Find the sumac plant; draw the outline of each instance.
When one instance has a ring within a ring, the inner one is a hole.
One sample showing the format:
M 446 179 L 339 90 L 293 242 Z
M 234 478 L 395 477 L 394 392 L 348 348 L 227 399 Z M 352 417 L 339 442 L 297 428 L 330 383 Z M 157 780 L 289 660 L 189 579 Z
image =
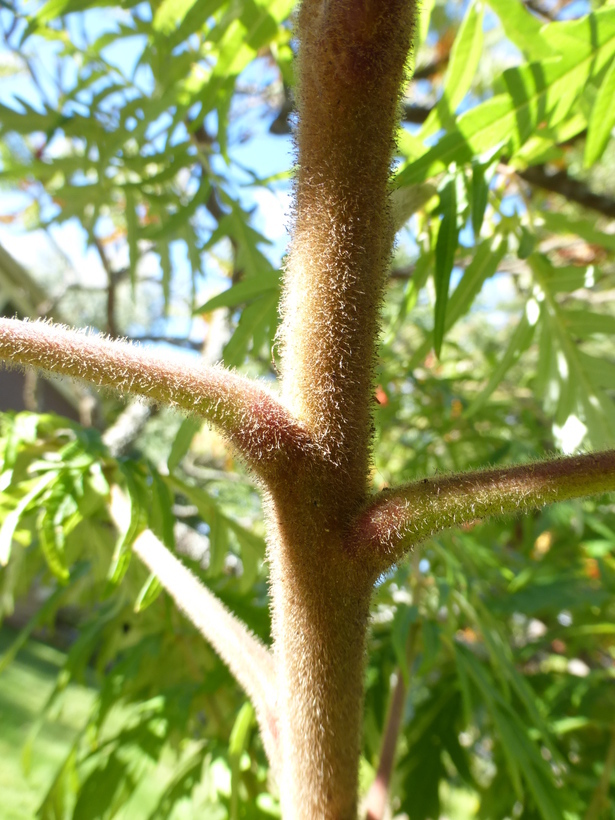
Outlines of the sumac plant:
M 151 530 L 134 526 L 132 549 L 222 658 L 252 702 L 285 820 L 355 820 L 359 811 L 358 784 L 368 623 L 374 586 L 423 541 L 446 529 L 463 527 L 486 517 L 530 511 L 551 503 L 615 490 L 615 451 L 595 452 L 476 472 L 430 476 L 374 494 L 371 489 L 371 461 L 379 315 L 394 239 L 390 200 L 391 172 L 402 85 L 406 79 L 417 10 L 412 0 L 303 0 L 296 18 L 297 127 L 292 237 L 283 279 L 281 304 L 279 390 L 221 367 L 204 367 L 192 360 L 158 356 L 149 350 L 44 322 L 0 321 L 0 355 L 10 366 L 31 366 L 176 408 L 207 421 L 225 437 L 246 464 L 262 492 L 265 509 L 272 623 L 272 646 L 266 646 L 203 586 Z M 390 739 L 385 740 L 381 765 L 363 810 L 374 818 L 383 816 L 395 737 L 395 718 Z M 126 497 L 116 491 L 110 510 L 120 530 L 129 530 Z M 399 724 L 404 688 L 391 709 Z M 446 252 L 447 232 L 443 221 L 437 248 Z M 444 187 L 441 199 L 453 193 Z

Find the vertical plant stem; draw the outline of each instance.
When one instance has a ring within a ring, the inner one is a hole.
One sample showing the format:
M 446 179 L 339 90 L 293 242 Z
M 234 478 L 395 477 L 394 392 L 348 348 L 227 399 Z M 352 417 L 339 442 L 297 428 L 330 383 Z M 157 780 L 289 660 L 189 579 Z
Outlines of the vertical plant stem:
M 367 496 L 372 425 L 373 381 L 379 309 L 393 238 L 388 206 L 388 186 L 402 79 L 413 27 L 415 3 L 408 0 L 303 0 L 298 17 L 298 160 L 295 184 L 294 228 L 282 295 L 281 363 L 283 399 L 293 415 L 308 429 L 314 449 L 295 461 L 281 481 L 270 483 L 269 530 L 274 639 L 279 671 L 282 761 L 281 796 L 284 820 L 356 820 L 365 645 L 373 573 L 345 548 L 344 532 Z

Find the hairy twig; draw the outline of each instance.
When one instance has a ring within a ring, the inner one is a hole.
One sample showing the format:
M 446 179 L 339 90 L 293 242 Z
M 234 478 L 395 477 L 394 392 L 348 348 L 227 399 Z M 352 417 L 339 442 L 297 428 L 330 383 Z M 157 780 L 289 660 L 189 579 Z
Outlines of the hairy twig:
M 273 656 L 266 646 L 207 589 L 159 540 L 150 530 L 145 530 L 135 540 L 132 549 L 173 599 L 178 607 L 211 645 L 227 666 L 254 705 L 264 746 L 269 760 L 275 771 L 278 767 L 278 723 L 276 711 L 276 674 Z M 115 486 L 112 493 L 111 514 L 119 530 L 126 531 L 130 517 L 127 500 L 119 488 Z
M 159 355 L 126 342 L 111 340 L 43 322 L 22 322 L 11 319 L 0 319 L 0 358 L 13 365 L 33 365 L 49 372 L 80 379 L 127 394 L 140 396 L 152 401 L 173 406 L 206 419 L 228 439 L 256 472 L 265 475 L 275 465 L 284 462 L 292 448 L 307 446 L 308 436 L 279 401 L 260 384 L 219 367 L 205 367 L 186 357 Z
M 420 480 L 396 489 L 383 491 L 358 518 L 352 527 L 348 541 L 349 549 L 358 551 L 365 562 L 372 565 L 377 573 L 399 560 L 407 550 L 439 531 L 491 516 L 526 511 L 551 503 L 615 490 L 615 450 L 554 459 L 523 465 Z

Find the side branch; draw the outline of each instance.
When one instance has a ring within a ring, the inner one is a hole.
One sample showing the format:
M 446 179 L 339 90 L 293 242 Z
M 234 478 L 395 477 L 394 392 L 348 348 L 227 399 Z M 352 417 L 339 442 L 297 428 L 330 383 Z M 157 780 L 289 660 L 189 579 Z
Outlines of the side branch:
M 266 754 L 273 769 L 278 770 L 279 759 L 278 744 L 277 699 L 276 674 L 273 656 L 264 644 L 209 590 L 168 550 L 150 530 L 144 530 L 133 543 L 133 551 L 157 579 L 179 608 L 209 643 L 227 666 L 236 680 L 246 693 L 254 706 Z M 125 498 L 118 489 L 114 487 L 111 506 L 111 515 L 120 530 L 125 530 L 129 515 Z
M 290 450 L 307 446 L 307 434 L 281 403 L 261 385 L 220 367 L 206 367 L 190 359 L 166 353 L 162 356 L 124 341 L 116 341 L 44 322 L 23 322 L 12 319 L 0 319 L 0 358 L 10 365 L 29 365 L 52 373 L 76 378 L 96 385 L 179 408 L 208 420 L 231 442 L 257 472 L 266 472 L 273 462 L 283 460 Z
M 550 460 L 518 466 L 425 479 L 382 493 L 357 518 L 348 537 L 348 548 L 379 573 L 403 557 L 406 551 L 437 532 L 491 516 L 527 511 L 558 501 L 615 491 L 615 450 Z

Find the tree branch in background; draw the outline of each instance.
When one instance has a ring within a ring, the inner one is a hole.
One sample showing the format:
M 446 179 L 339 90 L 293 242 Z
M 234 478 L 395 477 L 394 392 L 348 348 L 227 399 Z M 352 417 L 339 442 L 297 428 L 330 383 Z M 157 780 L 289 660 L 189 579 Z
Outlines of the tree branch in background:
M 107 295 L 106 306 L 106 331 L 110 337 L 118 337 L 118 332 L 115 317 L 116 288 L 117 280 L 117 275 L 113 270 L 102 241 L 95 236 L 94 243 L 97 250 L 107 277 L 107 282 L 106 291 Z
M 532 185 L 537 186 L 549 191 L 560 195 L 569 201 L 576 202 L 584 207 L 600 213 L 610 218 L 615 218 L 615 199 L 611 197 L 594 193 L 586 183 L 572 178 L 567 172 L 562 170 L 550 172 L 547 165 L 534 165 L 524 170 L 516 172 L 519 177 Z
M 556 459 L 530 464 L 421 480 L 397 489 L 382 492 L 360 516 L 353 526 L 348 542 L 348 548 L 357 552 L 366 563 L 373 564 L 377 575 L 402 558 L 406 551 L 439 531 L 492 516 L 527 511 L 555 502 L 615 491 L 615 450 Z
M 97 386 L 110 388 L 121 393 L 140 396 L 151 401 L 173 406 L 206 419 L 229 440 L 257 473 L 266 474 L 274 465 L 285 461 L 292 449 L 308 446 L 308 434 L 292 417 L 284 406 L 261 385 L 222 368 L 206 367 L 190 359 L 166 353 L 162 356 L 124 341 L 114 341 L 42 322 L 22 322 L 11 319 L 0 319 L 0 358 L 12 365 L 33 365 L 48 372 L 84 380 Z
M 102 436 L 103 443 L 107 446 L 111 455 L 115 458 L 125 455 L 144 428 L 152 413 L 152 407 L 137 400 L 129 403 L 120 414 L 112 426 L 106 429 Z
M 273 769 L 278 770 L 278 730 L 276 708 L 276 674 L 273 656 L 266 646 L 207 589 L 156 537 L 150 530 L 146 530 L 137 537 L 132 547 L 133 551 L 147 567 L 173 599 L 178 607 L 209 643 L 227 666 L 254 706 L 266 754 Z M 130 515 L 127 502 L 119 487 L 114 487 L 112 493 L 111 512 L 114 522 L 120 531 L 126 531 Z
M 365 803 L 366 820 L 384 820 L 386 813 L 391 778 L 394 770 L 395 756 L 399 736 L 403 723 L 404 709 L 408 687 L 401 668 L 397 668 L 395 685 L 391 697 L 385 730 L 383 736 L 380 758 L 376 776 L 368 792 Z M 416 647 L 420 624 L 416 622 L 410 626 L 406 647 L 406 668 L 410 670 L 413 665 L 416 652 Z

